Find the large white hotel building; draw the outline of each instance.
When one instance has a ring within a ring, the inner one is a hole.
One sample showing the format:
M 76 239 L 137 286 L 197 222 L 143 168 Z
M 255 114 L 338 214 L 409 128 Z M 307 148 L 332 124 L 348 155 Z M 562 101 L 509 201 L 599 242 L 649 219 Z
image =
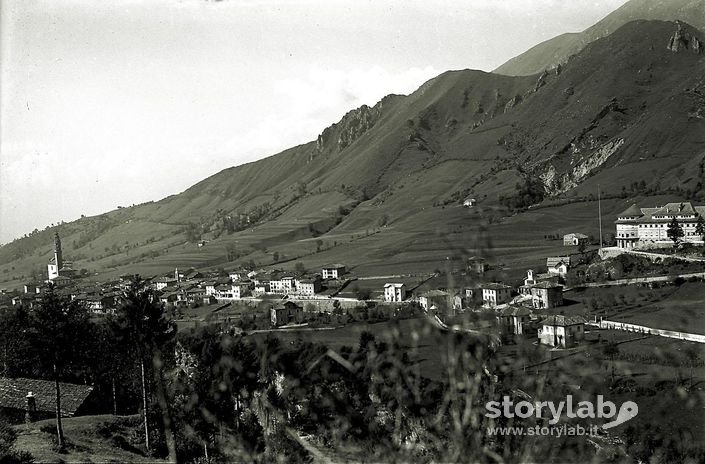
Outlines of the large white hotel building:
M 619 214 L 616 222 L 616 238 L 618 247 L 627 249 L 638 248 L 645 248 L 669 245 L 673 243 L 667 234 L 669 223 L 675 218 L 683 229 L 685 235 L 681 240 L 698 245 L 703 245 L 703 237 L 695 232 L 699 216 L 705 216 L 705 206 L 693 206 L 689 201 L 680 203 L 669 203 L 661 207 L 647 208 L 640 208 L 635 204 Z

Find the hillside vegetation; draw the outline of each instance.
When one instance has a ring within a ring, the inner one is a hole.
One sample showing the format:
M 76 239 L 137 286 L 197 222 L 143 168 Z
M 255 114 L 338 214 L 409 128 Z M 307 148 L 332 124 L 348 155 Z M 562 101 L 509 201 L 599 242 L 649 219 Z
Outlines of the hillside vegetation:
M 599 185 L 603 195 L 603 220 L 607 226 L 633 198 L 651 203 L 667 199 L 705 201 L 705 58 L 703 33 L 686 24 L 657 21 L 635 21 L 592 43 L 563 66 L 539 75 L 515 77 L 469 70 L 447 72 L 431 80 L 409 96 L 387 96 L 374 106 L 357 108 L 323 132 L 316 140 L 253 163 L 224 170 L 181 193 L 159 201 L 120 209 L 33 233 L 0 248 L 0 286 L 9 287 L 40 276 L 51 254 L 53 231 L 58 228 L 65 250 L 75 269 L 108 277 L 130 271 L 148 275 L 182 266 L 219 267 L 252 262 L 263 266 L 279 261 L 292 268 L 297 259 L 309 267 L 338 260 L 361 272 L 383 275 L 391 270 L 415 272 L 451 265 L 452 260 L 492 245 L 497 264 L 521 258 L 521 265 L 539 262 L 548 253 L 559 252 L 558 243 L 540 242 L 546 234 L 576 232 L 598 234 L 595 197 Z M 470 210 L 460 206 L 468 195 L 478 199 L 478 206 Z
M 536 74 L 566 63 L 570 57 L 578 53 L 588 44 L 600 38 L 605 37 L 630 21 L 639 20 L 649 20 L 684 21 L 701 30 L 705 27 L 705 0 L 630 0 L 619 8 L 594 25 L 581 32 L 563 34 L 538 44 L 520 55 L 509 60 L 493 71 L 497 73 L 516 76 Z

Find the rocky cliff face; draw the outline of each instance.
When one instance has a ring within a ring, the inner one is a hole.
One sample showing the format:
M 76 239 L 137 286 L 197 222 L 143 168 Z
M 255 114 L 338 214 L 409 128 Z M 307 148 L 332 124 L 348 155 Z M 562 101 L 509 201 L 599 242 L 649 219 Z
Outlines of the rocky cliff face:
M 329 149 L 335 152 L 342 150 L 351 144 L 366 132 L 376 125 L 382 116 L 383 110 L 386 105 L 394 96 L 387 96 L 376 105 L 371 107 L 364 105 L 347 113 L 339 122 L 328 127 L 318 136 L 316 143 L 316 147 L 319 152 Z
M 703 49 L 703 44 L 699 38 L 691 31 L 683 27 L 681 23 L 677 21 L 677 29 L 672 36 L 667 47 L 667 49 L 675 53 L 686 50 L 699 55 Z
M 540 177 L 544 184 L 545 190 L 550 195 L 562 193 L 576 187 L 592 173 L 602 166 L 612 155 L 616 153 L 625 142 L 623 138 L 618 138 L 602 145 L 586 156 L 585 156 L 567 172 L 561 175 L 557 171 L 553 165 L 549 165 Z

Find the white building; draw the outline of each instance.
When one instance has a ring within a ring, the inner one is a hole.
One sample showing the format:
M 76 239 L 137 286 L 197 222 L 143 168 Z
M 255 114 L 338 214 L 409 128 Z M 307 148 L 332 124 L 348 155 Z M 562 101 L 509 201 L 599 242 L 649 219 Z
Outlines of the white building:
M 384 300 L 387 302 L 402 302 L 405 298 L 405 284 L 401 283 L 387 283 L 384 287 Z
M 618 215 L 616 222 L 616 234 L 617 246 L 624 249 L 656 247 L 661 246 L 669 246 L 674 243 L 668 236 L 668 225 L 675 218 L 684 231 L 683 242 L 688 242 L 697 245 L 703 245 L 703 236 L 697 233 L 698 221 L 705 220 L 705 206 L 693 206 L 689 201 L 681 203 L 669 203 L 661 207 L 651 208 L 640 208 L 634 204 Z
M 541 322 L 541 326 L 538 331 L 539 340 L 541 344 L 547 345 L 555 347 L 568 348 L 575 346 L 584 338 L 584 329 L 585 319 L 579 316 L 551 315 L 546 318 Z
M 511 298 L 512 287 L 499 283 L 491 283 L 482 285 L 482 294 L 483 306 L 492 307 L 509 302 Z
M 331 264 L 322 268 L 322 279 L 338 279 L 345 274 L 346 270 L 345 265 L 341 264 Z
M 567 275 L 570 264 L 570 257 L 551 257 L 547 258 L 547 266 L 548 274 L 558 275 L 559 276 L 564 277 Z
M 572 233 L 564 235 L 563 240 L 564 246 L 577 246 L 582 243 L 587 244 L 589 238 L 587 235 L 580 233 Z

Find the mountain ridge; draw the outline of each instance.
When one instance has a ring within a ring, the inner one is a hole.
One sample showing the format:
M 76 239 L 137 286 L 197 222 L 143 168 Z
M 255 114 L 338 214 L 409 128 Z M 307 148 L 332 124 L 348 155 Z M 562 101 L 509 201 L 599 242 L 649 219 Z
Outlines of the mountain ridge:
M 493 72 L 512 76 L 536 74 L 566 62 L 569 58 L 577 53 L 590 43 L 608 35 L 627 23 L 636 20 L 681 20 L 700 30 L 705 29 L 705 0 L 630 0 L 619 8 L 588 28 L 580 32 L 562 34 L 538 44 L 521 54 L 512 58 L 497 68 Z
M 387 96 L 376 105 L 352 110 L 314 140 L 255 162 L 225 169 L 182 192 L 159 201 L 83 219 L 58 227 L 70 255 L 80 267 L 137 271 L 148 275 L 176 265 L 217 266 L 252 260 L 262 265 L 277 261 L 273 255 L 317 261 L 347 261 L 354 264 L 383 262 L 390 265 L 436 266 L 449 249 L 468 247 L 464 234 L 473 227 L 461 205 L 464 198 L 471 194 L 484 205 L 486 216 L 512 217 L 508 207 L 523 207 L 545 198 L 566 201 L 589 196 L 600 182 L 606 194 L 618 195 L 621 186 L 643 181 L 654 194 L 663 190 L 660 185 L 677 185 L 694 198 L 705 198 L 703 164 L 705 153 L 705 54 L 687 49 L 672 51 L 669 47 L 679 29 L 702 41 L 702 33 L 687 25 L 658 21 L 635 21 L 590 44 L 560 68 L 536 75 L 514 77 L 471 70 L 448 71 L 430 80 L 408 96 Z M 0 275 L 19 276 L 10 267 L 36 270 L 45 264 L 51 249 L 50 230 L 0 247 Z M 429 238 L 440 233 L 450 233 L 447 243 Z M 529 194 L 522 189 L 539 185 L 542 191 Z M 196 248 L 197 240 L 207 240 L 208 246 Z

